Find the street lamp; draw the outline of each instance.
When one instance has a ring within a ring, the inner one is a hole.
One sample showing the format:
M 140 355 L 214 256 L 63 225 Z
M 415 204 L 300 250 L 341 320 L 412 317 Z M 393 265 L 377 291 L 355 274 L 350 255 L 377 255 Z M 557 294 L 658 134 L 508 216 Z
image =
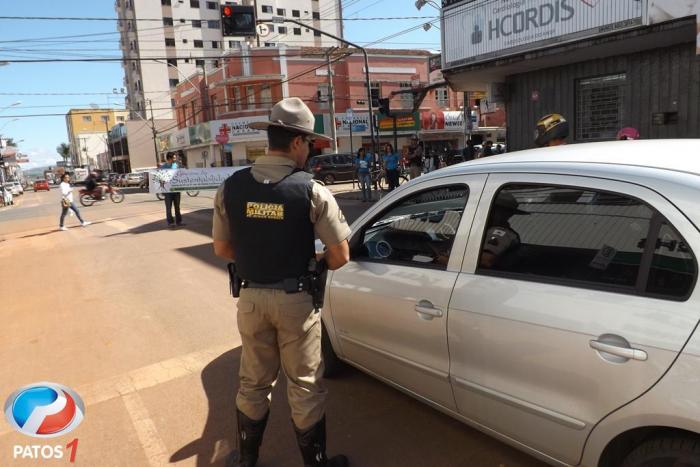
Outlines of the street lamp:
M 431 0 L 416 0 L 415 4 L 414 4 L 417 9 L 421 11 L 422 6 L 429 5 L 438 10 L 440 10 L 440 6 L 438 4 Z
M 374 128 L 374 119 L 372 107 L 372 100 L 370 74 L 367 51 L 362 47 L 345 39 L 336 36 L 319 29 L 313 27 L 307 24 L 296 20 L 278 16 L 273 16 L 272 19 L 273 23 L 280 23 L 289 22 L 311 30 L 319 34 L 327 36 L 362 51 L 364 59 L 365 79 L 367 90 L 367 102 L 369 114 L 370 125 L 370 135 L 372 143 L 372 150 L 375 155 L 377 152 Z M 258 20 L 258 22 L 264 22 L 264 20 Z M 335 121 L 331 123 L 335 126 Z
M 0 126 L 0 132 L 9 124 L 15 121 L 17 121 L 20 119 L 18 118 L 13 118 L 5 123 L 1 128 Z

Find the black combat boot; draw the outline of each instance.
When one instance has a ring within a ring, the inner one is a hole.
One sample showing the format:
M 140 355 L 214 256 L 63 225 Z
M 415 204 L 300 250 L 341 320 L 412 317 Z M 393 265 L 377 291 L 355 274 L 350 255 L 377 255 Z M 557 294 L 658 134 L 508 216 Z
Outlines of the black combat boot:
M 257 421 L 248 417 L 239 410 L 237 410 L 237 429 L 238 441 L 240 448 L 238 451 L 234 451 L 226 458 L 226 467 L 255 467 L 258 459 L 260 445 L 261 445 L 269 414 L 269 411 L 263 419 Z
M 326 438 L 325 415 L 321 420 L 311 427 L 303 431 L 294 426 L 305 467 L 345 467 L 349 466 L 347 458 L 343 455 L 335 456 L 329 460 L 326 455 Z

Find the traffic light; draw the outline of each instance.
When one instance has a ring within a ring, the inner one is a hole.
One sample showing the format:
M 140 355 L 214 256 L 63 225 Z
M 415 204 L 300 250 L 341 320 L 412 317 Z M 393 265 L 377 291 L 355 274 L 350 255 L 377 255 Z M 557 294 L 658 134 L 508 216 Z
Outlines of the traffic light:
M 229 5 L 221 5 L 221 19 L 223 36 L 256 36 L 256 27 L 255 6 Z

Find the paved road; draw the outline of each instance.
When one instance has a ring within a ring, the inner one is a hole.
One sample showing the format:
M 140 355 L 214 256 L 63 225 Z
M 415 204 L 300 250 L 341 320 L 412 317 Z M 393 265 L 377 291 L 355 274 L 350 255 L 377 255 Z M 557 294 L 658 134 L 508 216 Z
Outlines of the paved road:
M 29 438 L 11 430 L 6 421 L 0 422 L 0 466 L 68 464 L 65 459 L 51 462 L 13 459 L 13 445 L 62 445 L 78 437 L 77 466 L 221 465 L 234 440 L 233 400 L 241 348 L 235 321 L 235 301 L 228 296 L 228 281 L 222 261 L 213 256 L 210 241 L 212 192 L 182 198 L 186 227 L 168 231 L 163 218 L 163 203 L 146 193 L 129 193 L 121 205 L 105 202 L 80 210 L 93 224 L 83 229 L 73 217 L 67 219 L 68 231 L 58 231 L 59 193 L 54 190 L 22 195 L 14 207 L 0 209 L 0 264 L 4 265 L 0 291 L 0 400 L 24 384 L 45 380 L 59 382 L 76 390 L 86 402 L 86 420 L 70 435 L 48 440 Z M 341 377 L 328 381 L 331 393 L 328 411 L 329 452 L 348 452 L 355 466 L 370 467 L 455 466 L 534 467 L 542 464 L 446 416 L 355 370 L 349 369 Z M 263 447 L 261 467 L 300 466 L 300 461 L 289 419 L 283 380 L 274 390 L 273 411 Z M 360 214 L 367 205 L 345 199 L 342 204 L 350 220 Z

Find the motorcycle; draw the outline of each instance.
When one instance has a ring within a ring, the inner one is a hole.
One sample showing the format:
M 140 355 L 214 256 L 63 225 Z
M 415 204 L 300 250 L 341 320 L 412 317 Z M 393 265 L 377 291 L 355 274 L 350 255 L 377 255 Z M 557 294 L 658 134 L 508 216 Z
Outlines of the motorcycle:
M 186 194 L 190 197 L 195 197 L 199 195 L 199 191 L 186 191 Z M 163 193 L 157 193 L 156 196 L 158 200 L 164 200 L 165 198 Z
M 80 203 L 86 207 L 92 206 L 94 203 L 102 200 L 100 189 L 91 190 L 83 189 L 79 191 Z M 124 194 L 120 190 L 115 187 L 108 185 L 104 193 L 104 197 L 109 196 L 110 200 L 115 203 L 121 203 L 124 199 Z

